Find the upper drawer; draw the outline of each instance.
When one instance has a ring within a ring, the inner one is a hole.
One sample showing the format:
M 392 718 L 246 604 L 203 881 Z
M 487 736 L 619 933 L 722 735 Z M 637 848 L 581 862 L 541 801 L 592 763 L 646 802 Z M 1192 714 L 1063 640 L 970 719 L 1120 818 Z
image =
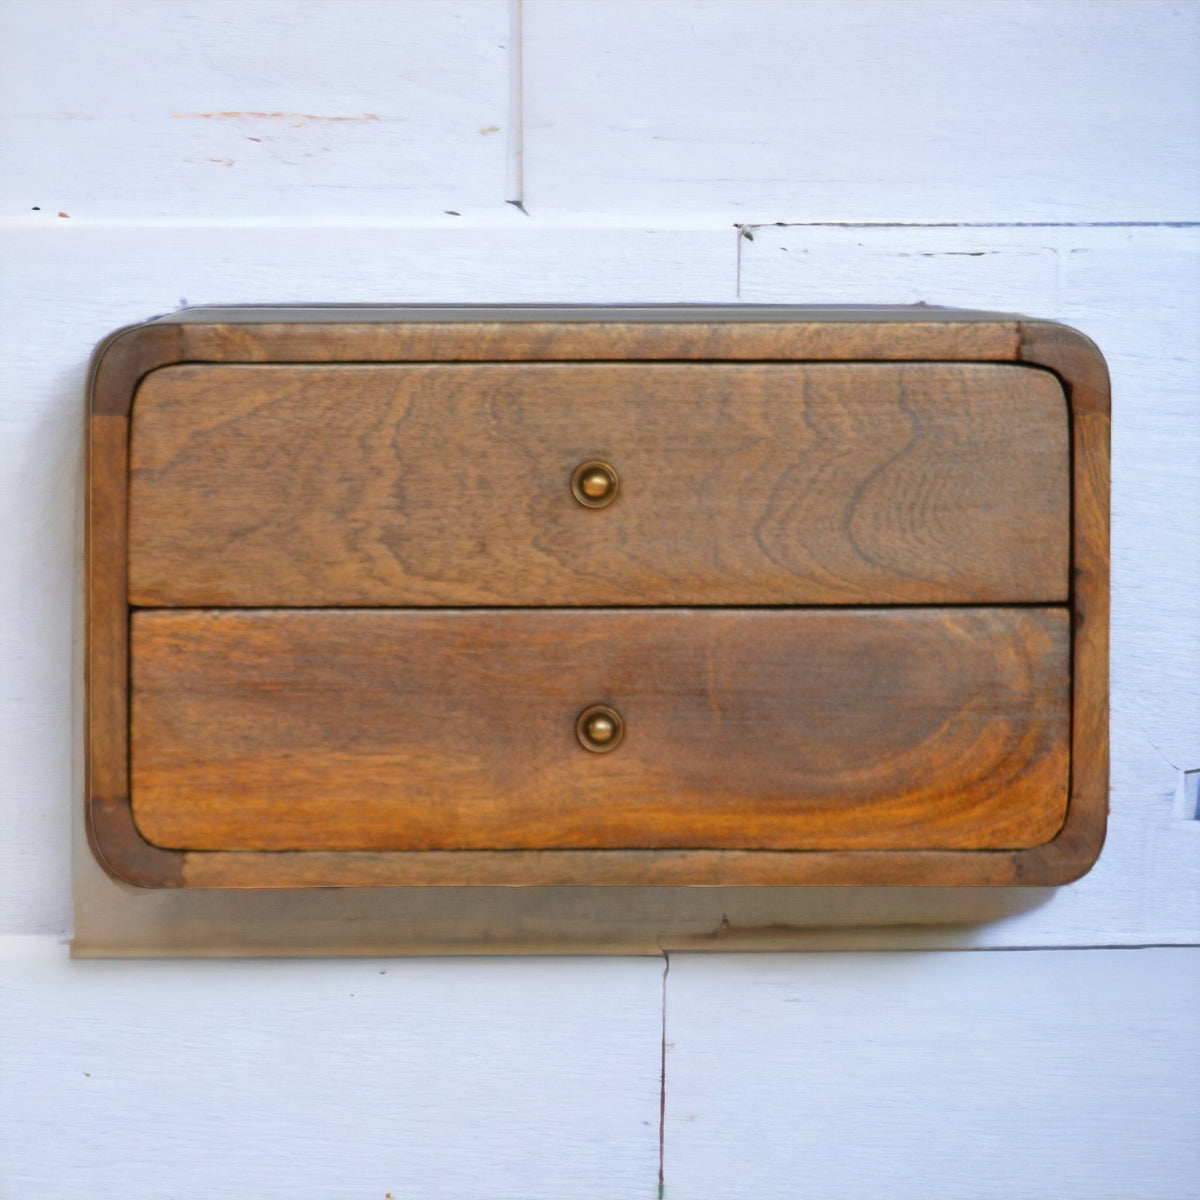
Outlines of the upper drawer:
M 154 371 L 142 381 L 133 406 L 129 508 L 129 601 L 143 606 L 888 604 L 1062 602 L 1068 595 L 1070 458 L 1067 408 L 1060 382 L 1049 372 L 1019 365 L 878 363 L 768 364 L 583 363 L 435 365 L 179 365 Z M 604 508 L 586 508 L 572 496 L 572 472 L 593 458 L 611 464 L 620 480 L 615 500 Z

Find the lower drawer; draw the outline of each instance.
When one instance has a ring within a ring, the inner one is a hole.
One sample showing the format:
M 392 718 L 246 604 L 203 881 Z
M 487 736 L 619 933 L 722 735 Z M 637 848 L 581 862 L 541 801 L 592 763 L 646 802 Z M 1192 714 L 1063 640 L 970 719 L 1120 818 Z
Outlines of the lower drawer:
M 195 850 L 381 850 L 575 848 L 849 849 L 1023 849 L 1051 840 L 1065 818 L 1069 777 L 1069 617 L 1065 608 L 975 608 L 938 609 L 562 610 L 142 610 L 131 615 L 131 776 L 133 817 L 143 837 L 161 847 Z M 595 704 L 610 708 L 624 733 L 610 753 L 589 751 L 577 728 L 579 715 Z

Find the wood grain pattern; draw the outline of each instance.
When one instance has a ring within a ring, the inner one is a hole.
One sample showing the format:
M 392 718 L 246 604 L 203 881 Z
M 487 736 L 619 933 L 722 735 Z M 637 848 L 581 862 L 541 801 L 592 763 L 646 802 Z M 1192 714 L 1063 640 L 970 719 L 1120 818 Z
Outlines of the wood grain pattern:
M 740 310 L 760 309 L 750 321 L 672 319 L 673 308 L 665 310 L 662 321 L 624 321 L 621 308 L 594 308 L 591 321 L 513 320 L 511 307 L 495 306 L 495 317 L 463 322 L 448 311 L 443 321 L 405 321 L 406 305 L 373 309 L 371 320 L 330 322 L 327 308 L 302 306 L 277 323 L 248 319 L 259 310 L 216 309 L 211 322 L 165 318 L 120 330 L 98 346 L 91 410 L 129 416 L 139 378 L 168 363 L 401 363 L 445 362 L 670 361 L 735 362 L 760 361 L 1009 362 L 1018 360 L 1022 329 L 1018 319 L 998 315 L 987 321 L 978 314 L 915 308 L 817 309 L 813 320 L 805 320 L 799 308 L 773 320 L 768 306 L 738 306 Z
M 139 829 L 156 845 L 201 850 L 364 850 L 610 847 L 848 848 L 1019 848 L 1044 843 L 1063 823 L 1068 773 L 1068 620 L 1063 609 L 815 611 L 143 612 L 133 615 L 132 805 Z M 589 755 L 574 740 L 574 717 L 593 701 L 612 704 L 626 720 L 626 739 L 612 755 Z
M 184 366 L 155 371 L 141 386 L 134 409 L 130 511 L 130 600 L 137 605 L 194 606 L 1006 603 L 1065 601 L 1069 547 L 1069 429 L 1062 387 L 1050 372 L 1006 365 L 658 365 Z M 621 474 L 620 498 L 603 512 L 581 509 L 567 485 L 575 465 L 592 458 L 610 460 Z
M 88 714 L 93 752 L 89 764 L 92 796 L 110 797 L 127 795 L 127 754 L 124 749 L 127 738 L 127 612 L 125 598 L 126 529 L 124 520 L 125 504 L 128 420 L 122 417 L 98 416 L 92 418 L 90 433 L 88 552 L 89 609 L 88 639 L 89 645 Z
M 146 373 L 179 356 L 179 330 L 157 325 L 142 325 L 116 331 L 99 346 L 91 362 L 86 494 L 85 574 L 87 583 L 85 792 L 87 797 L 86 834 L 95 855 L 108 869 L 127 882 L 156 887 L 181 885 L 184 855 L 148 844 L 135 827 L 129 803 L 129 752 L 127 552 L 129 398 Z
M 1082 876 L 1098 858 L 1106 835 L 1109 795 L 1109 712 L 1111 393 L 1108 368 L 1095 343 L 1077 331 L 1057 323 L 1033 321 L 1021 323 L 1018 358 L 1052 369 L 1063 383 L 1071 410 L 1072 450 L 1072 765 L 1071 798 L 1066 822 L 1054 841 L 1032 851 L 1016 864 L 1020 878 L 1052 878 L 1065 883 Z
M 810 322 L 794 311 L 774 322 L 766 309 L 740 323 L 705 322 L 694 312 L 682 323 L 622 323 L 618 310 L 598 312 L 594 323 L 514 320 L 465 324 L 403 321 L 375 314 L 369 323 L 306 324 L 297 312 L 278 325 L 225 314 L 218 321 L 134 327 L 109 340 L 99 353 L 92 393 L 93 414 L 128 414 L 138 379 L 170 362 L 438 362 L 605 359 L 748 360 L 1026 362 L 1055 373 L 1067 394 L 1075 462 L 1072 502 L 1081 517 L 1072 525 L 1072 737 L 1074 761 L 1066 820 L 1050 841 L 1022 850 L 881 850 L 753 851 L 708 849 L 180 852 L 160 850 L 144 840 L 134 825 L 128 795 L 91 795 L 89 832 L 100 860 L 123 879 L 149 886 L 264 888 L 375 886 L 698 884 L 716 885 L 821 884 L 1051 885 L 1075 878 L 1091 865 L 1103 839 L 1107 798 L 1107 567 L 1108 385 L 1103 361 L 1085 337 L 1055 324 L 947 313 L 944 321 L 918 309 L 910 321 L 902 311 L 816 312 Z M 105 447 L 94 437 L 92 512 L 117 521 L 125 510 L 125 484 L 114 476 Z M 88 663 L 93 688 L 107 689 L 124 671 L 124 659 L 92 651 Z M 126 613 L 124 595 L 93 579 L 93 629 L 105 613 Z M 103 723 L 92 722 L 90 762 L 128 753 Z M 125 564 L 104 559 L 120 576 Z
M 183 855 L 148 844 L 134 827 L 129 802 L 128 608 L 126 602 L 126 507 L 128 418 L 102 414 L 90 418 L 86 554 L 88 586 L 86 752 L 87 836 L 99 859 L 128 881 L 155 886 L 177 885 L 182 879 Z
M 989 887 L 1049 885 L 1063 876 L 1060 861 L 1044 847 L 1027 850 L 877 850 L 581 849 L 418 851 L 172 851 L 183 867 L 177 881 L 173 875 L 164 886 L 231 889 L 423 887 L 464 889 L 502 887 L 544 889 L 529 898 L 518 924 L 544 921 L 555 909 L 557 888 L 618 889 L 612 896 L 596 893 L 595 904 L 617 920 L 641 910 L 637 900 L 621 894 L 626 888 L 693 887 L 745 888 L 774 887 Z M 662 924 L 648 937 L 619 933 L 616 952 L 644 952 L 672 944 L 663 931 L 684 928 L 691 908 L 685 900 L 674 910 L 656 914 Z M 573 946 L 601 950 L 612 934 L 584 917 L 569 926 L 553 924 Z M 761 949 L 787 949 L 789 928 L 772 931 L 767 920 L 754 929 Z M 718 916 L 689 949 L 727 949 Z M 957 900 L 946 898 L 941 915 L 950 920 L 971 919 Z M 804 927 L 822 922 L 825 907 L 818 901 L 798 925 Z M 874 905 L 875 923 L 892 921 L 887 901 Z M 514 952 L 536 951 L 533 942 L 518 937 L 508 944 Z M 487 937 L 471 942 L 477 952 L 487 952 Z
M 179 325 L 182 350 L 179 361 L 216 362 L 521 362 L 607 360 L 654 361 L 1011 361 L 1016 358 L 1019 336 L 1017 320 L 1001 317 L 992 322 L 961 321 L 949 310 L 939 322 L 920 311 L 909 321 L 898 310 L 890 310 L 891 320 L 855 309 L 846 310 L 845 319 L 805 321 L 793 313 L 776 321 L 765 311 L 752 321 L 673 322 L 667 309 L 661 322 L 622 322 L 620 309 L 598 310 L 593 323 L 512 321 L 502 309 L 493 320 L 456 321 L 450 312 L 443 323 L 376 320 L 370 323 L 329 325 L 316 316 L 313 323 L 246 324 L 233 322 Z

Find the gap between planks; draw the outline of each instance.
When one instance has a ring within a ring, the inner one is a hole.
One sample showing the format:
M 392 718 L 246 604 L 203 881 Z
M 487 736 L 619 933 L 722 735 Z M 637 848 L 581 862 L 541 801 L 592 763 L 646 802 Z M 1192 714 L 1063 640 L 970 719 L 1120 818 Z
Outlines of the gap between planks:
M 670 968 L 670 953 L 664 949 L 662 953 L 664 964 L 662 979 L 661 1046 L 660 1081 L 659 1142 L 658 1146 L 659 1156 L 657 1196 L 659 1200 L 664 1200 L 665 1190 L 665 1124 L 666 1100 L 667 1020 L 668 980 Z

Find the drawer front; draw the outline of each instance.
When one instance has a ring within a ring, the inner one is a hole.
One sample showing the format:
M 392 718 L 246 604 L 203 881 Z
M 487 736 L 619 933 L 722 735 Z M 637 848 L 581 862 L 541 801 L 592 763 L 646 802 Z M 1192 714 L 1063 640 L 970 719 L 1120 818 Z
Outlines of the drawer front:
M 505 606 L 1060 603 L 1067 599 L 1070 513 L 1068 416 L 1062 387 L 1050 372 L 1005 364 L 440 364 L 422 365 L 181 365 L 154 371 L 142 382 L 133 407 L 129 523 L 129 602 L 146 606 Z M 616 472 L 615 500 L 603 507 L 586 507 L 571 491 L 573 471 L 590 460 L 606 461 Z
M 159 846 L 198 850 L 353 850 L 558 848 L 995 849 L 1036 846 L 1052 838 L 1066 814 L 1069 750 L 1069 621 L 1066 609 L 1001 608 L 820 611 L 766 610 L 139 612 L 132 616 L 132 805 L 141 835 Z M 624 737 L 611 753 L 592 753 L 576 734 L 579 713 L 596 704 L 609 706 L 624 723 Z

